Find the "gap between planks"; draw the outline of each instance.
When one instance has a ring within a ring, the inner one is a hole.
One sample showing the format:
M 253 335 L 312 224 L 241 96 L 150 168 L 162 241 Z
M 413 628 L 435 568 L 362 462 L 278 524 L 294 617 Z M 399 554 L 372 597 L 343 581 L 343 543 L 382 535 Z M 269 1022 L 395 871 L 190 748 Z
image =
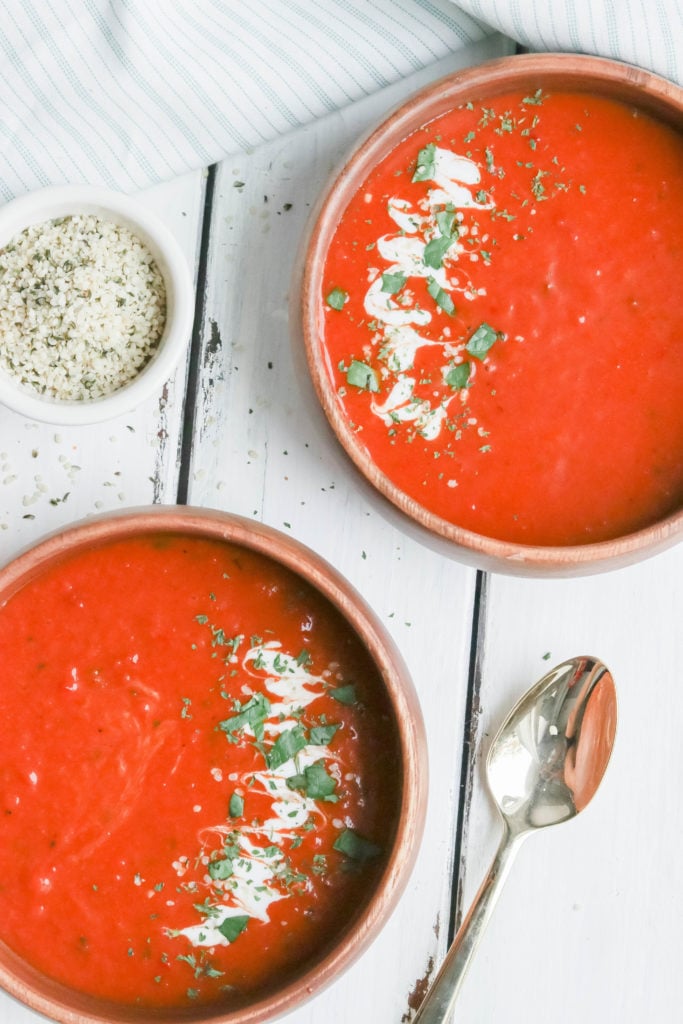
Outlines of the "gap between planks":
M 195 307 L 186 380 L 182 427 L 179 448 L 179 462 L 176 500 L 179 505 L 187 505 L 193 456 L 193 448 L 200 369 L 202 354 L 202 335 L 205 316 L 208 279 L 209 253 L 217 165 L 211 165 L 208 169 L 204 200 L 204 205 L 201 228 L 196 290 Z
M 480 699 L 483 655 L 485 644 L 486 613 L 489 578 L 487 573 L 477 570 L 472 618 L 468 679 L 462 747 L 458 809 L 454 842 L 453 871 L 451 894 L 451 910 L 448 935 L 448 947 L 452 942 L 462 920 L 462 902 L 465 883 L 466 858 L 465 853 L 467 841 L 479 733 Z

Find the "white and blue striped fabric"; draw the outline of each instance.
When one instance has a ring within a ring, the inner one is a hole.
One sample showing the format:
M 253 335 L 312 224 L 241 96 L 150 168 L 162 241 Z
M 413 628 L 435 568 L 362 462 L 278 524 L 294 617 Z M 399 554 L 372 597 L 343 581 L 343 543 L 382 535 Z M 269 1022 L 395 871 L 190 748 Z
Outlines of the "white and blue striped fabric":
M 84 181 L 130 192 L 213 162 L 309 122 L 500 31 L 532 49 L 575 50 L 624 59 L 680 82 L 683 74 L 683 19 L 679 0 L 285 0 L 27 0 L 0 0 L 0 202 L 42 185 Z

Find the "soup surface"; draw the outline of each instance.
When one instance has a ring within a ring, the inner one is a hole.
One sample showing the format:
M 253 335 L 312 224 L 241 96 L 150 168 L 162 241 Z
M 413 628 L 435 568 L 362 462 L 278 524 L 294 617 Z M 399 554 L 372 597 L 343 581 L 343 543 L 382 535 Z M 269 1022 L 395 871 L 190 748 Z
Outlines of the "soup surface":
M 311 965 L 362 905 L 386 862 L 400 803 L 396 725 L 379 677 L 355 634 L 323 597 L 295 575 L 261 555 L 223 542 L 161 533 L 114 541 L 94 550 L 73 554 L 23 587 L 0 610 L 0 647 L 3 663 L 0 715 L 6 724 L 0 755 L 3 830 L 0 845 L 0 939 L 43 972 L 86 993 L 141 1006 L 181 1006 L 216 1001 L 231 1007 Z
M 683 495 L 683 317 L 678 299 L 683 243 L 683 136 L 635 109 L 595 95 L 539 92 L 510 94 L 455 109 L 405 139 L 372 172 L 349 203 L 330 246 L 320 298 L 326 371 L 358 452 L 369 457 L 401 492 L 444 520 L 494 538 L 532 544 L 566 545 L 600 541 L 638 529 L 679 508 Z

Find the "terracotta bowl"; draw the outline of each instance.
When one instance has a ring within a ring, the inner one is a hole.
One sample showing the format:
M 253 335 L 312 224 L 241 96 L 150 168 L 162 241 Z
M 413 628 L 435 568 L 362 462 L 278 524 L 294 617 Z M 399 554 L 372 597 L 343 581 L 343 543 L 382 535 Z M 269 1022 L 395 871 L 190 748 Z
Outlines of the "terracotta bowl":
M 433 547 L 477 567 L 519 575 L 542 576 L 583 575 L 624 566 L 666 549 L 683 535 L 683 511 L 680 507 L 642 528 L 598 542 L 540 545 L 497 539 L 443 518 L 406 493 L 375 463 L 341 403 L 333 377 L 338 358 L 329 356 L 325 346 L 324 267 L 331 241 L 349 203 L 376 166 L 404 139 L 434 119 L 467 102 L 485 104 L 486 100 L 521 89 L 533 95 L 537 90 L 585 92 L 624 102 L 679 130 L 683 130 L 683 91 L 671 83 L 635 67 L 599 58 L 560 54 L 511 56 L 459 72 L 422 90 L 393 113 L 356 146 L 321 197 L 304 240 L 299 271 L 302 277 L 295 314 L 295 345 L 304 342 L 306 360 L 318 400 L 338 441 L 374 494 L 381 494 L 380 507 L 405 528 Z M 637 359 L 641 351 L 634 345 Z
M 291 1011 L 330 984 L 363 953 L 378 934 L 392 912 L 407 881 L 417 853 L 424 822 L 427 782 L 426 744 L 420 708 L 406 668 L 387 633 L 356 591 L 321 558 L 289 537 L 251 521 L 212 510 L 160 506 L 86 520 L 44 540 L 0 570 L 0 611 L 14 595 L 60 561 L 106 543 L 143 535 L 179 535 L 226 542 L 260 554 L 291 571 L 319 592 L 345 620 L 376 668 L 395 723 L 391 730 L 398 748 L 396 816 L 393 841 L 388 841 L 385 862 L 374 888 L 353 912 L 353 916 L 316 956 L 303 962 L 296 977 L 270 987 L 237 1010 L 218 1005 L 150 1010 L 101 1001 L 64 987 L 36 970 L 5 945 L 0 943 L 0 986 L 34 1011 L 64 1024 L 147 1024 L 152 1019 L 193 1021 L 202 1024 L 257 1024 Z

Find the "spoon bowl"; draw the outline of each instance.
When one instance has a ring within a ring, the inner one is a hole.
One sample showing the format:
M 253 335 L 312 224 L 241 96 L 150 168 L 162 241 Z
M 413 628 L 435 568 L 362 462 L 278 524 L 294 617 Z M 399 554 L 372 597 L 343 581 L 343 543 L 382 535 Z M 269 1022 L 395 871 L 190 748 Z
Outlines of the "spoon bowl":
M 512 709 L 493 741 L 487 759 L 487 778 L 490 791 L 511 832 L 517 834 L 569 820 L 587 805 L 597 789 L 610 756 L 616 725 L 616 693 L 611 675 L 602 663 L 591 657 L 578 657 L 556 666 L 535 684 Z
M 444 1024 L 451 1010 L 519 845 L 532 831 L 569 820 L 585 808 L 594 795 L 605 772 L 614 742 L 617 714 L 616 691 L 611 673 L 600 660 L 583 655 L 563 662 L 544 675 L 511 710 L 491 744 L 486 764 L 488 785 L 504 823 L 503 835 L 491 866 L 431 988 L 414 1019 L 414 1024 Z

